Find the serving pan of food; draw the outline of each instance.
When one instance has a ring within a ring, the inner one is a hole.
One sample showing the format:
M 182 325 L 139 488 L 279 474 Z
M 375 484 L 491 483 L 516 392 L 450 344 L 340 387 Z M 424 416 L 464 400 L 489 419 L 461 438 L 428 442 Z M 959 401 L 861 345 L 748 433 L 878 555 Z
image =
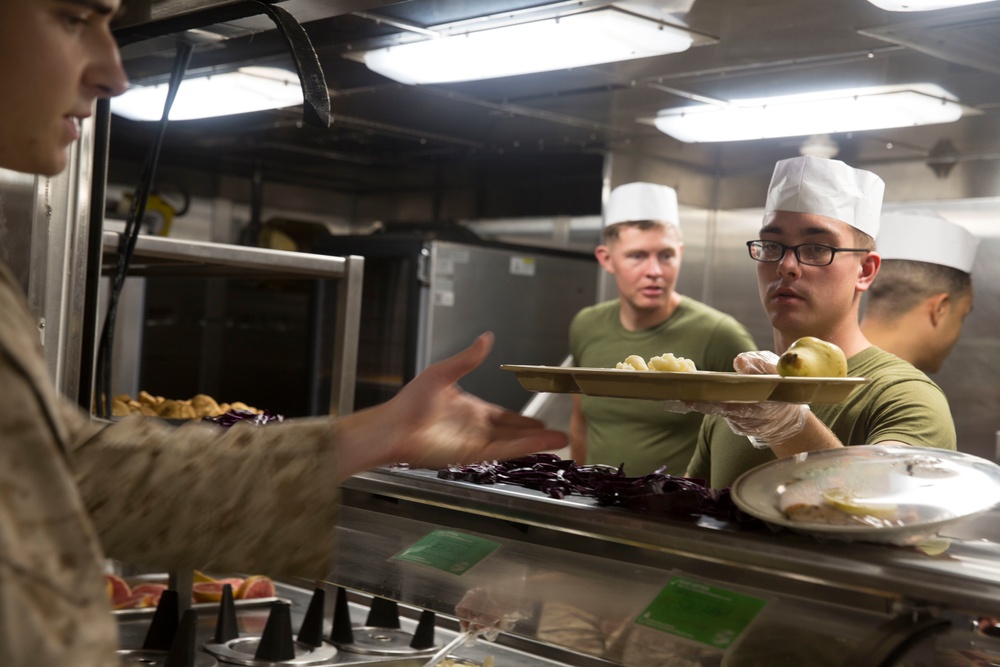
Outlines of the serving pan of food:
M 801 403 L 840 403 L 856 388 L 868 382 L 866 378 L 848 377 L 786 377 L 776 374 L 759 375 L 730 372 L 695 371 L 641 371 L 615 368 L 561 367 L 505 364 L 500 368 L 514 373 L 523 387 L 530 391 L 560 393 L 581 393 L 591 396 L 654 400 L 665 400 L 725 402 L 759 402 L 768 400 Z
M 820 538 L 914 545 L 933 537 L 945 526 L 980 513 L 1000 504 L 1000 466 L 983 458 L 955 451 L 899 445 L 863 445 L 804 453 L 763 464 L 743 474 L 731 487 L 731 498 L 741 510 L 768 523 Z

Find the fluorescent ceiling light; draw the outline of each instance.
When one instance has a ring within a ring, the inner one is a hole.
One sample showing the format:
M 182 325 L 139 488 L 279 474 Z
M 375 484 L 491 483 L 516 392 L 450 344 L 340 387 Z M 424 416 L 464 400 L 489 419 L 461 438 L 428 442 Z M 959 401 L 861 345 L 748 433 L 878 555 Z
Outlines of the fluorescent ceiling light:
M 951 122 L 957 120 L 967 111 L 949 92 L 933 84 L 913 84 L 902 86 L 883 86 L 764 98 L 735 100 L 723 105 L 702 105 L 661 110 L 655 120 L 656 127 L 661 131 L 683 142 L 719 142 L 871 130 Z
M 691 46 L 693 39 L 688 32 L 651 19 L 608 8 L 598 10 L 415 42 L 373 50 L 363 54 L 363 60 L 370 69 L 394 80 L 409 84 L 427 84 L 485 79 L 549 71 L 660 55 L 684 51 Z
M 884 10 L 891 11 L 925 11 L 952 8 L 968 5 L 977 4 L 992 0 L 867 0 L 872 4 Z
M 298 74 L 280 68 L 260 67 L 245 67 L 234 71 L 184 80 L 179 87 L 169 116 L 170 120 L 186 120 L 213 117 L 300 105 L 304 102 Z M 161 118 L 169 84 L 164 83 L 153 86 L 133 86 L 125 94 L 111 99 L 111 109 L 117 115 L 134 120 L 157 120 Z

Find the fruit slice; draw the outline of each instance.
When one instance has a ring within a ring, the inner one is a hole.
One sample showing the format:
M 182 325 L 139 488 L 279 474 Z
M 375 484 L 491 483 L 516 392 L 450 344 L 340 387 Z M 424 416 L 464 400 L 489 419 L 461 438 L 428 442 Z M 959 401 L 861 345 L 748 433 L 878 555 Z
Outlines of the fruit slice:
M 217 580 L 196 569 L 193 572 L 193 583 L 215 582 Z
M 133 594 L 121 601 L 114 603 L 114 610 L 146 608 L 155 606 L 154 601 L 154 595 L 141 594 Z
M 848 514 L 860 516 L 869 516 L 882 519 L 895 519 L 898 512 L 898 507 L 895 503 L 881 502 L 871 499 L 857 498 L 842 488 L 837 487 L 824 490 L 821 497 L 828 504 L 839 510 Z
M 276 597 L 276 591 L 274 583 L 269 577 L 262 575 L 254 575 L 247 578 L 239 588 L 234 594 L 235 599 L 246 599 Z
M 224 587 L 227 583 L 231 586 L 235 596 L 235 591 L 239 589 L 245 580 L 235 578 L 204 582 L 197 582 L 192 585 L 192 594 L 195 602 L 217 602 L 221 600 Z
M 929 556 L 936 556 L 944 553 L 950 546 L 951 540 L 947 538 L 937 537 L 931 537 L 915 545 L 917 549 Z
M 132 596 L 145 595 L 150 597 L 150 606 L 158 606 L 161 595 L 169 587 L 165 584 L 153 583 L 142 583 L 132 587 Z
M 132 592 L 127 582 L 119 576 L 111 574 L 105 574 L 107 584 L 109 593 L 109 599 L 115 607 L 126 600 L 131 596 Z

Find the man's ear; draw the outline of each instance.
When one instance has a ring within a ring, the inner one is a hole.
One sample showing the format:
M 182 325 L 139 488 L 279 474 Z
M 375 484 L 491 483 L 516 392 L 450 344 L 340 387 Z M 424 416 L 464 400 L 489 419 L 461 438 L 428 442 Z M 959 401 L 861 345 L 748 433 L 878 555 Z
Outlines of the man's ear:
M 952 305 L 948 292 L 944 292 L 928 297 L 926 301 L 928 313 L 932 324 L 936 328 Z
M 867 291 L 871 286 L 880 269 L 881 261 L 881 256 L 876 252 L 872 251 L 865 256 L 860 265 L 857 285 L 857 289 L 861 291 Z
M 611 266 L 610 249 L 607 245 L 600 245 L 595 248 L 594 254 L 597 260 L 604 269 L 609 273 L 613 273 Z

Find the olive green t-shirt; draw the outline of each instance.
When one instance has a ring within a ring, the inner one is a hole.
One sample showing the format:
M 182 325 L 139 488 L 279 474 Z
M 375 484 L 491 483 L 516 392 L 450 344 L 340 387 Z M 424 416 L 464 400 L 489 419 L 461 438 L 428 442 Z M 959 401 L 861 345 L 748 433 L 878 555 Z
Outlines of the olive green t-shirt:
M 955 450 L 957 437 L 948 402 L 942 390 L 923 373 L 905 361 L 872 345 L 848 359 L 848 376 L 868 378 L 871 382 L 858 388 L 843 403 L 809 406 L 818 418 L 846 445 L 876 444 L 883 441 L 897 441 L 912 445 Z M 770 449 L 755 449 L 745 436 L 735 435 L 722 417 L 710 416 L 704 420 L 698 439 L 697 448 L 689 466 L 689 476 L 707 480 L 712 488 L 727 488 L 744 472 L 776 458 Z
M 627 331 L 620 323 L 620 301 L 616 299 L 585 308 L 576 315 L 570 326 L 570 349 L 577 367 L 612 368 L 633 353 L 646 359 L 667 353 L 691 359 L 699 370 L 733 371 L 732 361 L 740 352 L 757 349 L 752 336 L 732 317 L 697 301 L 682 296 L 679 305 L 666 321 L 650 329 L 639 331 Z M 633 476 L 646 474 L 665 466 L 668 474 L 683 475 L 689 462 L 703 416 L 699 413 L 678 414 L 664 410 L 658 401 L 582 396 L 582 409 L 587 425 L 587 463 L 625 464 L 624 473 Z

